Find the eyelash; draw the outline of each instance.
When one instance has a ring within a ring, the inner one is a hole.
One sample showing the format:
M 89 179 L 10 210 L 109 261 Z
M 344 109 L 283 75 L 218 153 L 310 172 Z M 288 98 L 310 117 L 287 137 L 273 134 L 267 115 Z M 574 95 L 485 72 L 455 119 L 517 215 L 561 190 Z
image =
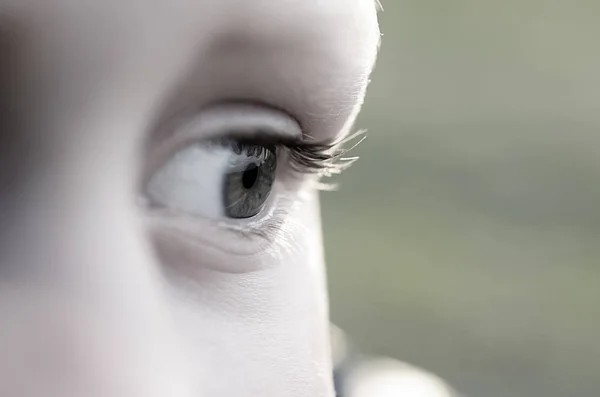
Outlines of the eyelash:
M 359 156 L 345 157 L 347 153 L 355 148 L 366 139 L 366 130 L 360 130 L 345 138 L 331 143 L 320 143 L 264 137 L 253 139 L 238 140 L 238 142 L 252 145 L 271 146 L 279 150 L 286 150 L 290 167 L 296 172 L 303 175 L 316 175 L 321 178 L 340 174 L 358 160 Z M 235 233 L 241 238 L 257 237 L 269 241 L 278 241 L 279 246 L 292 248 L 293 244 L 288 244 L 285 236 L 278 233 L 282 229 L 288 210 L 283 208 L 274 210 L 276 215 L 271 217 L 259 227 L 241 227 L 221 222 L 222 226 Z M 318 182 L 316 186 L 317 189 L 331 191 L 338 187 L 334 184 L 327 184 Z M 347 143 L 359 138 L 356 142 L 348 148 L 342 147 Z
M 360 130 L 343 139 L 329 143 L 310 142 L 277 138 L 262 137 L 254 140 L 247 139 L 241 140 L 241 143 L 245 143 L 253 145 L 272 146 L 278 149 L 282 149 L 286 150 L 291 168 L 296 172 L 300 174 L 311 174 L 320 177 L 329 177 L 340 174 L 358 160 L 359 156 L 349 157 L 345 157 L 347 153 L 357 147 L 366 137 L 366 130 Z M 343 145 L 359 137 L 358 141 L 348 148 L 344 148 Z M 334 186 L 321 184 L 319 188 L 329 190 Z
M 366 130 L 358 130 L 357 132 L 337 141 L 330 143 L 321 143 L 282 139 L 277 137 L 268 137 L 263 136 L 254 138 L 236 139 L 239 144 L 247 144 L 251 147 L 264 146 L 274 147 L 278 150 L 286 150 L 290 166 L 296 173 L 304 175 L 316 175 L 321 178 L 340 174 L 358 160 L 358 156 L 350 157 L 344 157 L 347 153 L 355 148 L 366 139 Z M 220 222 L 221 226 L 232 232 L 236 233 L 240 238 L 258 237 L 268 241 L 278 241 L 280 245 L 285 243 L 285 238 L 278 233 L 282 228 L 288 210 L 284 208 L 275 209 L 275 214 L 258 227 L 233 225 L 226 222 Z M 327 184 L 318 182 L 316 186 L 317 189 L 331 191 L 338 187 L 334 184 Z M 347 149 L 342 146 L 358 138 L 358 140 Z M 230 137 L 224 139 L 234 139 Z
M 358 131 L 346 137 L 328 144 L 321 144 L 309 142 L 301 142 L 288 146 L 290 162 L 291 167 L 298 172 L 305 174 L 315 174 L 320 178 L 338 175 L 348 168 L 360 158 L 358 156 L 346 157 L 346 155 L 360 144 L 366 139 L 366 130 L 358 130 Z M 325 183 L 319 182 L 316 187 L 320 190 L 331 191 L 337 189 L 338 185 L 329 183 Z M 344 145 L 358 138 L 358 140 L 346 149 Z

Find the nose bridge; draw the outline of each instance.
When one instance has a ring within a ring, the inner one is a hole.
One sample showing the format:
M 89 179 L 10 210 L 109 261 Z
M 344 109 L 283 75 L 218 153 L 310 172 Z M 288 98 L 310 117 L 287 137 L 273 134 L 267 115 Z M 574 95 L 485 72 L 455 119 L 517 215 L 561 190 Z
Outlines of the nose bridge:
M 118 69 L 108 69 L 96 79 L 68 59 L 57 56 L 42 58 L 25 43 L 9 40 L 0 31 L 0 50 L 14 43 L 14 58 L 0 60 L 0 72 L 7 68 L 10 73 L 1 76 L 0 104 L 7 104 L 0 111 L 0 248 L 0 396 L 45 396 L 158 396 L 188 397 L 187 376 L 179 365 L 178 350 L 163 303 L 161 282 L 135 209 L 136 146 L 158 89 L 147 83 L 148 91 L 122 88 L 118 83 L 105 84 Z M 15 35 L 25 41 L 27 36 Z
M 185 372 L 179 367 L 177 349 L 163 305 L 161 282 L 136 212 L 131 182 L 135 175 L 130 147 L 111 150 L 110 137 L 116 129 L 134 127 L 126 122 L 104 122 L 105 114 L 80 122 L 46 125 L 48 134 L 57 127 L 71 133 L 54 134 L 57 140 L 43 153 L 23 146 L 24 153 L 16 153 L 9 164 L 11 172 L 23 168 L 25 183 L 4 188 L 2 194 L 11 199 L 0 200 L 0 295 L 5 296 L 0 307 L 0 350 L 13 352 L 0 355 L 0 395 L 44 396 L 48 395 L 175 396 L 187 396 Z M 27 150 L 43 157 L 43 161 L 35 162 L 36 156 L 23 156 Z M 32 131 L 13 131 L 25 136 L 36 136 Z M 92 136 L 101 137 L 95 144 Z M 40 385 L 31 389 L 31 382 Z

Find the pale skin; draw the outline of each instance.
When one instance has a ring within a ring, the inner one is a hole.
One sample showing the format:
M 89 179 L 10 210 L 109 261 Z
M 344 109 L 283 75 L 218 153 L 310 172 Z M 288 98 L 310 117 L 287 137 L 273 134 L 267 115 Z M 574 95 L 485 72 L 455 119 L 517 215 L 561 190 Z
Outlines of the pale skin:
M 236 138 L 261 141 L 263 131 L 295 139 L 331 143 L 351 132 L 375 61 L 380 37 L 374 0 L 123 0 L 83 1 L 1 0 L 0 7 L 3 105 L 1 141 L 0 316 L 0 396 L 111 396 L 170 397 L 262 396 L 333 397 L 328 330 L 328 316 L 318 199 L 314 173 L 294 171 L 285 156 L 277 157 L 277 173 L 266 201 L 257 214 L 241 219 L 228 217 L 220 207 L 220 169 L 205 157 L 189 157 L 202 166 L 201 194 L 192 189 L 193 200 L 175 193 L 188 188 L 167 174 L 149 194 L 147 186 L 163 164 L 188 145 L 200 143 L 200 153 L 213 153 L 202 144 L 234 134 Z

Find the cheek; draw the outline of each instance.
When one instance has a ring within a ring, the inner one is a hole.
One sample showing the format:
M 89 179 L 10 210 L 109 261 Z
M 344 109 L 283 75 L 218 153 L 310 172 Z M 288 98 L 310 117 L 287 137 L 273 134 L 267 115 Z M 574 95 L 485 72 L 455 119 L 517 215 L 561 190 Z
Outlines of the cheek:
M 317 199 L 316 195 L 296 214 L 299 227 L 293 229 L 294 236 L 289 236 L 293 246 L 280 256 L 281 263 L 250 273 L 224 273 L 204 268 L 195 278 L 169 277 L 171 306 L 197 385 L 206 395 L 267 396 L 293 395 L 298 396 L 321 396 L 331 393 L 331 372 L 328 335 L 328 322 Z M 223 373 L 237 381 L 223 383 Z

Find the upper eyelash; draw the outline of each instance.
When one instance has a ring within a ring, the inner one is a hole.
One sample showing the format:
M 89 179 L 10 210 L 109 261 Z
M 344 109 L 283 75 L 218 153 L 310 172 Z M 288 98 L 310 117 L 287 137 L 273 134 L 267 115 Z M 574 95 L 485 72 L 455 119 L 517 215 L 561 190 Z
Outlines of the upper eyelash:
M 288 149 L 290 163 L 291 167 L 297 172 L 307 174 L 316 174 L 320 177 L 329 177 L 340 174 L 358 160 L 359 156 L 346 157 L 347 153 L 355 148 L 366 139 L 366 130 L 360 130 L 340 140 L 329 143 L 305 142 L 291 142 L 283 145 Z M 323 190 L 332 190 L 336 188 L 336 185 L 326 184 L 320 184 L 319 188 Z M 358 141 L 348 148 L 342 147 L 347 143 L 359 137 Z
M 331 143 L 313 142 L 291 138 L 287 138 L 268 136 L 239 137 L 233 136 L 228 136 L 221 138 L 221 142 L 234 142 L 247 150 L 264 151 L 268 146 L 286 149 L 289 164 L 294 171 L 301 174 L 312 174 L 322 178 L 340 174 L 358 160 L 359 156 L 345 157 L 348 153 L 359 145 L 366 137 L 366 130 L 359 130 L 353 134 Z M 320 183 L 318 188 L 322 190 L 335 190 L 335 185 Z M 348 148 L 342 147 L 347 143 L 359 137 L 358 141 Z
M 255 130 L 252 136 L 241 137 L 236 134 L 228 135 L 221 138 L 222 142 L 235 142 L 255 147 L 259 145 L 286 149 L 290 165 L 293 170 L 301 174 L 316 174 L 319 178 L 328 177 L 339 174 L 348 168 L 360 158 L 358 156 L 346 157 L 347 153 L 360 144 L 366 137 L 366 130 L 359 130 L 354 133 L 335 141 L 326 143 L 306 140 L 311 136 L 304 135 L 303 139 L 293 138 L 285 138 L 278 136 L 263 134 Z M 265 106 L 271 109 L 276 109 L 293 118 L 299 124 L 296 118 L 274 106 L 251 102 L 251 104 Z M 347 143 L 357 138 L 361 138 L 349 148 L 342 147 Z M 323 185 L 319 188 L 331 189 L 336 187 Z
M 285 145 L 289 151 L 290 158 L 292 165 L 297 171 L 305 173 L 316 173 L 322 176 L 328 177 L 340 173 L 356 161 L 360 157 L 345 157 L 346 154 L 360 144 L 366 137 L 366 130 L 360 130 L 355 133 L 338 141 L 331 143 L 295 142 Z M 359 140 L 349 148 L 342 148 L 343 145 L 353 140 L 361 135 Z

